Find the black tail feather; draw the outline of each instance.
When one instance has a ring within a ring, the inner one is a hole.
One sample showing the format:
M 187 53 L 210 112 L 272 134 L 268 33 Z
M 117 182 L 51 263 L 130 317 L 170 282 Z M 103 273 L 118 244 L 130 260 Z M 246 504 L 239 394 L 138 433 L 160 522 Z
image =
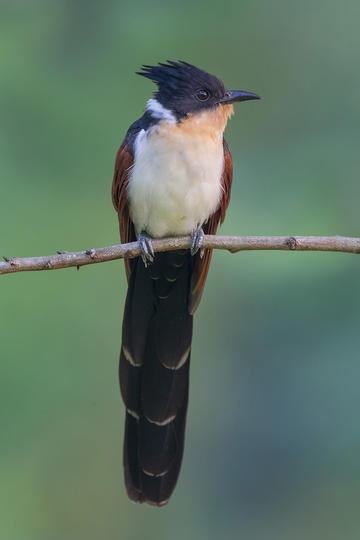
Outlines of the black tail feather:
M 120 383 L 122 396 L 127 409 L 125 430 L 124 453 L 125 482 L 128 494 L 132 500 L 161 506 L 166 503 L 175 487 L 182 460 L 187 406 L 191 339 L 192 335 L 192 317 L 189 313 L 187 303 L 191 273 L 191 259 L 188 251 L 182 251 L 157 254 L 153 264 L 146 269 L 140 259 L 133 261 L 124 315 L 122 348 L 120 358 Z

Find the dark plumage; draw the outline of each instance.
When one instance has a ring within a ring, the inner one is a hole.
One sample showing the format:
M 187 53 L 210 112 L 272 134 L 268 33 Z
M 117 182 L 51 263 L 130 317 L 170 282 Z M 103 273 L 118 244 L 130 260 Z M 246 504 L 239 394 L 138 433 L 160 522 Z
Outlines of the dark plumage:
M 156 66 L 152 66 L 144 65 L 138 74 L 147 78 L 157 83 L 158 89 L 154 94 L 155 97 L 163 106 L 172 111 L 180 118 L 190 112 L 195 112 L 216 106 L 221 98 L 225 96 L 225 88 L 223 82 L 216 77 L 188 63 L 182 61 L 178 62 L 168 61 L 168 64 L 162 63 Z M 210 93 L 209 99 L 205 101 L 201 101 L 196 97 L 199 90 L 204 90 Z

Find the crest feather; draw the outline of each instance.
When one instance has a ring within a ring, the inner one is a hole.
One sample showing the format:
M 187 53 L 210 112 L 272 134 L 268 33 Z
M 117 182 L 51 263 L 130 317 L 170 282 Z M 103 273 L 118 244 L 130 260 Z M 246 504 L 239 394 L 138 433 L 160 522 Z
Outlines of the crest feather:
M 197 79 L 200 81 L 204 81 L 211 77 L 208 73 L 185 61 L 178 61 L 178 62 L 167 60 L 167 63 L 160 63 L 154 66 L 148 65 L 143 65 L 140 71 L 135 73 L 149 79 L 156 83 L 159 86 L 163 84 L 180 83 L 188 83 L 189 79 Z

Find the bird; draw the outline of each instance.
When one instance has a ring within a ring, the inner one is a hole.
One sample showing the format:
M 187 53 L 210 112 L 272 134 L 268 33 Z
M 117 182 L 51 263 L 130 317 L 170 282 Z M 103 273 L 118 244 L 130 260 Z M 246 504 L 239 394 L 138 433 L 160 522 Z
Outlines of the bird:
M 219 78 L 184 61 L 168 61 L 153 66 L 144 64 L 138 74 L 154 82 L 156 87 L 153 97 L 147 101 L 144 114 L 130 126 L 116 156 L 112 188 L 112 201 L 118 215 L 121 243 L 138 242 L 142 256 L 124 260 L 128 286 L 123 319 L 119 371 L 121 393 L 126 409 L 123 459 L 125 486 L 130 500 L 161 507 L 167 503 L 176 485 L 182 461 L 188 396 L 193 317 L 202 295 L 212 255 L 211 249 L 201 249 L 203 234 L 214 234 L 224 219 L 229 204 L 233 172 L 231 153 L 223 135 L 228 120 L 234 112 L 233 103 L 261 99 L 256 93 L 227 89 Z M 191 248 L 154 254 L 152 238 L 191 235 Z

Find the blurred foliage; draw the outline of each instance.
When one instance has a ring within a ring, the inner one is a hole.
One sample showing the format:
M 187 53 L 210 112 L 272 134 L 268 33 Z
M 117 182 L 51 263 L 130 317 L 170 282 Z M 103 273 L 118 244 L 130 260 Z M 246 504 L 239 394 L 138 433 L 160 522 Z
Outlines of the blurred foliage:
M 360 535 L 358 504 L 360 494 L 359 357 L 360 290 L 358 257 L 342 254 L 265 252 L 232 254 L 216 252 L 202 303 L 196 315 L 185 457 L 178 486 L 168 506 L 160 510 L 128 503 L 123 486 L 121 457 L 124 412 L 118 389 L 117 369 L 122 311 L 126 288 L 123 266 L 120 261 L 85 268 L 3 276 L 1 280 L 0 447 L 0 535 L 3 540 L 195 539 L 357 540 Z M 110 190 L 115 153 L 129 124 L 139 117 L 153 89 L 150 82 L 133 75 L 141 64 L 182 58 L 219 75 L 229 87 L 258 91 L 263 101 L 239 104 L 226 134 L 233 153 L 235 170 L 232 200 L 223 234 L 339 234 L 359 236 L 359 89 L 360 3 L 356 0 L 306 0 L 175 2 L 60 0 L 2 0 L 0 10 L 1 51 L 0 86 L 1 256 L 27 256 L 96 247 L 118 242 L 117 220 L 111 205 Z

